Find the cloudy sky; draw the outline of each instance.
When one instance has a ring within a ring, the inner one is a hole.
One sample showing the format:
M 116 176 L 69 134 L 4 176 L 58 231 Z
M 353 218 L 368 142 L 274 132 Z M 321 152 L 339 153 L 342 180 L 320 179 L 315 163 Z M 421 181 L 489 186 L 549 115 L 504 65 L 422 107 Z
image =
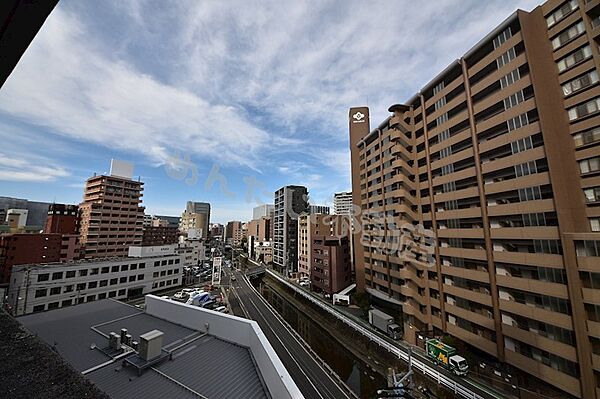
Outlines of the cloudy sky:
M 80 203 L 84 180 L 96 173 L 107 173 L 111 158 L 131 161 L 145 185 L 144 203 L 148 213 L 179 215 L 188 199 L 213 203 L 213 221 L 248 220 L 256 203 L 272 202 L 273 191 L 286 183 L 307 185 L 313 203 L 331 203 L 332 193 L 350 189 L 347 115 L 349 106 L 370 106 L 373 126 L 385 118 L 389 105 L 407 100 L 453 60 L 459 57 L 516 9 L 532 10 L 540 0 L 333 1 L 186 1 L 182 0 L 130 1 L 61 0 L 0 92 L 0 195 L 52 202 Z

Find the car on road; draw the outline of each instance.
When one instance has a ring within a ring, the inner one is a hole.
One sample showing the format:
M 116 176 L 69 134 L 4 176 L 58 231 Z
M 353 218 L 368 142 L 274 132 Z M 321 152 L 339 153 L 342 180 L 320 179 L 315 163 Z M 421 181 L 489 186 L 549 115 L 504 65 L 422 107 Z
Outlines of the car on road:
M 231 281 L 236 281 L 237 280 L 235 276 L 232 276 L 231 279 Z

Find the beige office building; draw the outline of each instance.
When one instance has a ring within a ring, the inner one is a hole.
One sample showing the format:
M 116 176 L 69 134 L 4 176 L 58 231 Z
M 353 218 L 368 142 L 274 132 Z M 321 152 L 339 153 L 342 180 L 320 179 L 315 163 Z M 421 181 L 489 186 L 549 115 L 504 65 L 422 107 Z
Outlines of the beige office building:
M 600 178 L 600 86 L 598 80 L 600 21 L 600 1 L 596 0 L 549 1 L 529 12 L 517 11 L 403 104 L 390 107 L 391 115 L 372 130 L 369 125 L 369 111 L 367 107 L 351 108 L 349 118 L 354 204 L 362 208 L 362 227 L 355 230 L 357 287 L 403 312 L 406 340 L 416 343 L 417 331 L 433 330 L 439 334 L 448 334 L 575 397 L 600 398 Z M 426 253 L 426 231 L 418 230 L 415 236 L 410 228 L 422 224 L 436 238 L 432 257 Z M 424 245 L 407 248 L 402 245 L 407 235 Z

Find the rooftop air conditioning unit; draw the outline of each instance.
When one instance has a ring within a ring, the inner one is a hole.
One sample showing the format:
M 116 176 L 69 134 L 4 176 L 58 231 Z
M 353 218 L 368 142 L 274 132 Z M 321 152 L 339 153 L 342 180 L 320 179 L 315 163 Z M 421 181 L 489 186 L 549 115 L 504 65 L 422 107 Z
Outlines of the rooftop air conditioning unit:
M 153 359 L 160 355 L 162 346 L 163 338 L 164 333 L 158 330 L 153 330 L 140 336 L 139 345 L 139 354 L 144 360 L 148 361 Z

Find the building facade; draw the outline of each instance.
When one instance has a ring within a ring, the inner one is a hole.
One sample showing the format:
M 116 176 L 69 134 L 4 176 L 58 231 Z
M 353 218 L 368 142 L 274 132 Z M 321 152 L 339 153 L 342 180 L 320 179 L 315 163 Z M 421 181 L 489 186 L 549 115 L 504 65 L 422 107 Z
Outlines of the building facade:
M 77 205 L 55 204 L 50 204 L 46 221 L 44 228 L 44 233 L 79 234 L 79 210 Z
M 28 211 L 27 225 L 29 226 L 43 228 L 47 217 L 48 209 L 51 203 L 32 201 L 24 199 L 9 197 L 0 197 L 0 214 L 5 216 L 1 218 L 3 222 L 6 217 L 6 213 L 8 209 L 24 209 Z
M 311 289 L 318 292 L 323 292 L 331 295 L 342 290 L 351 284 L 352 270 L 351 271 L 349 236 L 338 237 L 327 235 L 316 235 L 311 238 L 311 270 L 310 275 L 311 285 Z
M 174 253 L 172 246 L 170 251 L 163 251 L 160 255 L 77 261 L 68 263 L 29 264 L 13 266 L 8 293 L 8 300 L 13 315 L 21 315 L 55 309 L 108 298 L 123 299 L 140 296 L 158 290 L 180 285 L 183 271 L 181 256 Z
M 253 208 L 253 220 L 258 220 L 264 217 L 268 218 L 272 218 L 274 213 L 274 205 L 270 204 L 264 204 Z
M 309 211 L 307 211 L 311 214 L 322 214 L 327 215 L 330 213 L 330 209 L 328 206 L 320 205 L 309 205 Z
M 333 198 L 334 208 L 334 214 L 339 215 L 350 215 L 352 208 L 352 192 L 340 192 L 334 194 L 334 200 Z
M 195 230 L 201 232 L 201 237 L 205 239 L 208 238 L 210 222 L 210 213 L 211 207 L 209 203 L 187 201 L 186 208 L 181 217 L 180 227 L 181 233 L 187 234 L 189 230 Z
M 243 234 L 242 221 L 231 221 L 227 223 L 225 231 L 225 240 L 227 244 L 235 246 L 240 246 L 242 241 Z
M 178 243 L 179 239 L 179 228 L 176 226 L 163 225 L 161 226 L 151 226 L 143 227 L 142 244 L 144 246 L 158 246 L 165 245 L 174 244 Z
M 273 223 L 273 264 L 275 268 L 286 275 L 297 272 L 298 268 L 297 255 L 298 257 L 298 218 L 300 214 L 308 212 L 308 191 L 306 187 L 300 186 L 284 186 L 275 192 L 274 197 L 274 203 L 275 209 Z
M 142 199 L 143 183 L 126 177 L 101 175 L 92 177 L 86 181 L 83 202 L 79 205 L 80 215 L 80 238 L 83 254 L 86 259 L 91 259 L 115 256 L 127 256 L 129 246 L 141 245 L 143 232 L 144 209 L 141 205 Z
M 415 343 L 415 332 L 428 330 L 450 335 L 575 397 L 600 398 L 600 299 L 595 282 L 600 275 L 598 208 L 600 188 L 600 89 L 598 83 L 599 47 L 599 1 L 551 1 L 529 12 L 517 11 L 459 59 L 455 61 L 405 103 L 390 107 L 392 115 L 371 131 L 367 107 L 351 108 L 349 117 L 353 191 L 353 203 L 361 209 L 361 229 L 355 229 L 356 287 L 402 311 L 406 340 Z M 433 262 L 428 248 L 413 247 L 409 257 L 397 237 L 412 229 L 435 237 Z

